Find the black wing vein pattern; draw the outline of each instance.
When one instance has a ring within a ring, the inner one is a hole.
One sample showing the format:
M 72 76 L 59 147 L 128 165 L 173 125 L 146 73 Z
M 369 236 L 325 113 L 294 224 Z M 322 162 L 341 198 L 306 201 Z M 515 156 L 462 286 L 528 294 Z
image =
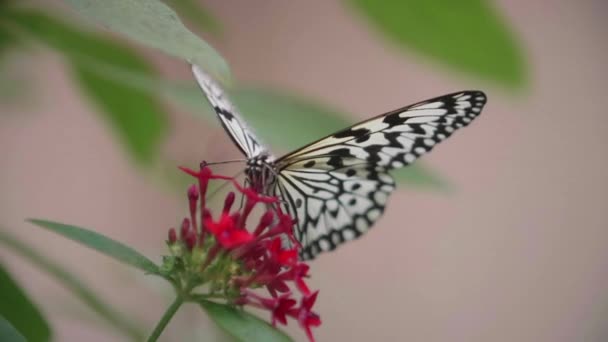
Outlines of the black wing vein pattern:
M 422 155 L 432 150 L 435 145 L 451 136 L 454 131 L 467 125 L 480 114 L 487 98 L 481 91 L 463 91 L 428 100 L 381 115 L 350 127 L 310 144 L 277 160 L 276 165 L 279 177 L 273 193 L 287 201 L 283 208 L 297 220 L 295 236 L 303 244 L 301 259 L 312 259 L 319 253 L 332 250 L 342 243 L 359 237 L 368 230 L 382 214 L 388 197 L 395 187 L 395 182 L 388 172 L 392 169 L 409 165 Z

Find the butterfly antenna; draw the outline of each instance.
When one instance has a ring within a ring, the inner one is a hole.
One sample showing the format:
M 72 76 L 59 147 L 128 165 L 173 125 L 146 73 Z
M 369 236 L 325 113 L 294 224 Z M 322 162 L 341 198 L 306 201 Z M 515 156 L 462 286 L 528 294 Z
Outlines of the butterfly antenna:
M 218 192 L 224 188 L 233 181 L 229 180 L 226 180 L 218 187 L 211 192 L 206 198 L 206 200 L 211 200 L 214 196 L 218 194 Z M 233 179 L 238 177 L 245 171 L 240 171 L 237 173 L 232 177 Z
M 205 165 L 213 165 L 224 164 L 240 162 L 247 162 L 247 159 L 237 159 L 233 160 L 230 160 L 218 162 L 205 162 Z

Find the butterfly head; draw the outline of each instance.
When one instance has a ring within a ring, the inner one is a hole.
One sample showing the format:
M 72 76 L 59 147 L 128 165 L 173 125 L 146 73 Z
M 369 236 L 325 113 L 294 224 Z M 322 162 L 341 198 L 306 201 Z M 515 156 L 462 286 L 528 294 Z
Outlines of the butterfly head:
M 261 154 L 248 160 L 247 162 L 246 173 L 247 179 L 250 185 L 258 192 L 268 194 L 277 179 L 277 174 L 275 170 L 274 159 L 270 154 Z

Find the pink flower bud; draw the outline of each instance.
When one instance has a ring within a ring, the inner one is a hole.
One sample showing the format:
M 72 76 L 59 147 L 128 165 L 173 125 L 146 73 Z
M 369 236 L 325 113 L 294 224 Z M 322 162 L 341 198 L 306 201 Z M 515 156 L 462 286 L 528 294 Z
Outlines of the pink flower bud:
M 170 228 L 168 234 L 168 240 L 170 244 L 174 244 L 177 240 L 177 236 L 175 228 Z
M 197 235 L 193 230 L 189 230 L 187 236 L 186 234 L 185 242 L 187 247 L 190 251 L 195 247 L 197 240 Z
M 235 193 L 233 192 L 229 192 L 225 199 L 223 211 L 223 213 L 228 213 L 232 207 L 233 204 L 235 200 Z
M 260 219 L 259 223 L 254 233 L 255 236 L 259 236 L 263 231 L 265 229 L 271 224 L 274 219 L 274 215 L 272 211 L 268 209 L 263 215 Z
M 185 241 L 185 240 L 188 236 L 189 232 L 191 231 L 190 226 L 190 220 L 186 218 L 182 221 L 180 233 L 181 238 Z
M 189 200 L 191 201 L 195 200 L 194 201 L 198 200 L 199 196 L 199 194 L 197 186 L 193 184 L 188 188 L 188 192 L 187 192 Z

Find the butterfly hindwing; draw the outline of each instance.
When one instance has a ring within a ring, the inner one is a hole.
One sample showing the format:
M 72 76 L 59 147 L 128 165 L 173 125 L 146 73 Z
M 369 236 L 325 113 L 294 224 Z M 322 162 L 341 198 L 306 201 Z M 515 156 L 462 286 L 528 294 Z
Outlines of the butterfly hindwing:
M 265 149 L 241 118 L 235 106 L 233 106 L 219 85 L 207 74 L 198 66 L 193 64 L 192 71 L 200 87 L 213 107 L 226 131 L 237 146 L 248 158 L 252 158 L 261 154 Z
M 303 246 L 301 259 L 312 259 L 321 252 L 333 250 L 340 244 L 357 238 L 367 231 L 382 214 L 388 197 L 395 187 L 394 181 L 383 167 L 374 166 L 356 159 L 345 159 L 342 167 L 336 168 L 329 166 L 328 159 L 317 159 L 315 165 L 309 161 L 299 162 L 281 170 L 275 191 L 287 204 L 286 209 L 297 221 L 295 236 Z

